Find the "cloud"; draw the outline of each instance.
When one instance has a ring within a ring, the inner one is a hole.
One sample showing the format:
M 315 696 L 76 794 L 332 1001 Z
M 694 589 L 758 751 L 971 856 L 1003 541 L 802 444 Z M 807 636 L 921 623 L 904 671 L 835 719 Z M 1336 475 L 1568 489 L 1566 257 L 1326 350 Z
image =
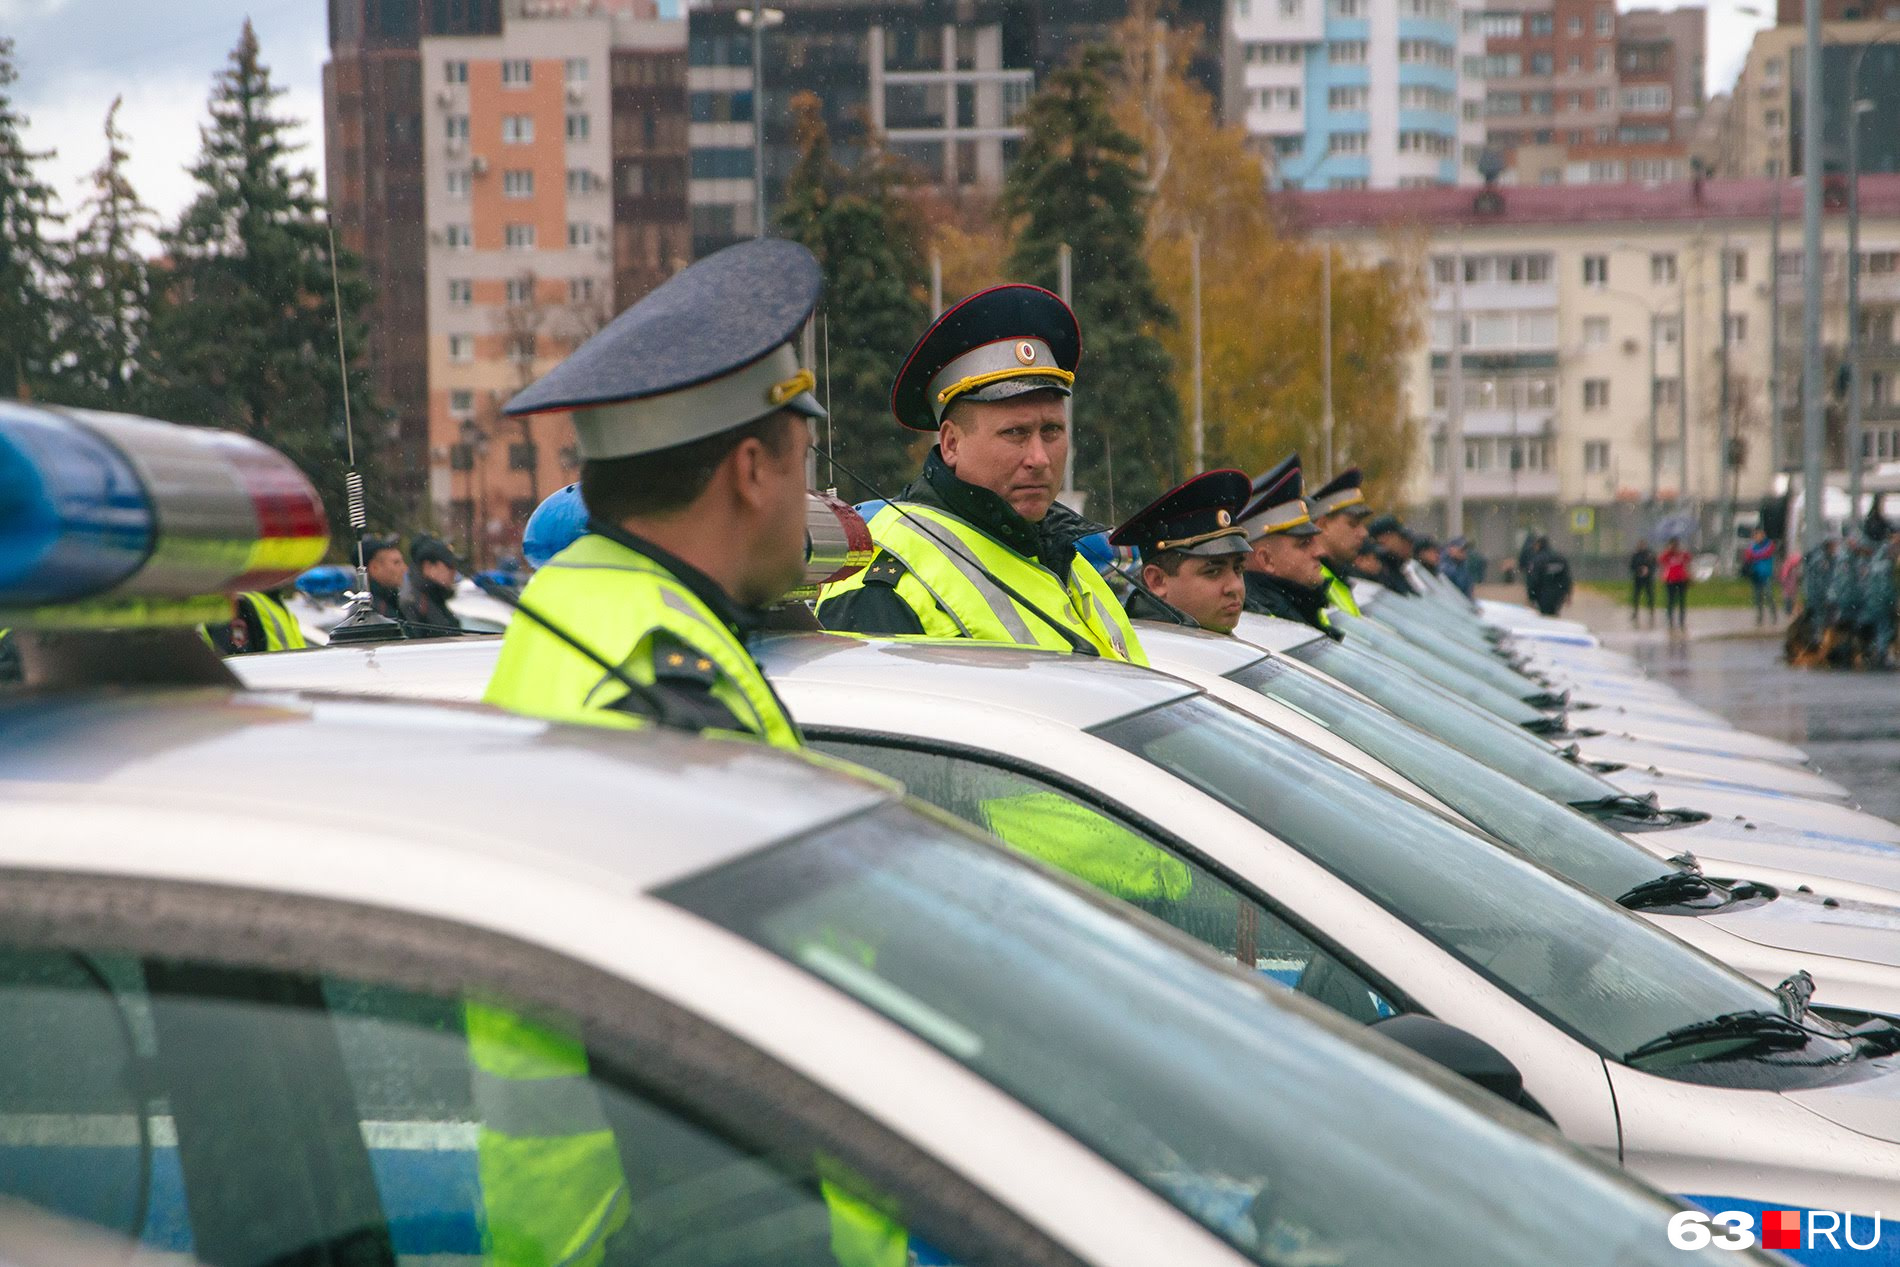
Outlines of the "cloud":
M 55 15 L 70 5 L 74 0 L 0 0 L 0 26 L 11 28 L 42 20 Z

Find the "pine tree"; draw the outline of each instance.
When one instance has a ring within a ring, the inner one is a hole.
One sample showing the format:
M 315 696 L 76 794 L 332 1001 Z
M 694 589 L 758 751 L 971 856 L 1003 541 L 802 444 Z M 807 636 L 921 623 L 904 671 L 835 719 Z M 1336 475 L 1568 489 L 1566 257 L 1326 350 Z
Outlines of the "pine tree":
M 1000 210 L 1017 225 L 1010 264 L 1012 278 L 1056 289 L 1059 247 L 1066 243 L 1072 251 L 1073 304 L 1080 322 L 1085 351 L 1073 401 L 1075 479 L 1092 497 L 1088 510 L 1095 518 L 1111 520 L 1142 505 L 1177 480 L 1181 437 L 1180 405 L 1172 383 L 1175 366 L 1156 334 L 1174 324 L 1174 315 L 1159 295 L 1144 253 L 1146 203 L 1139 166 L 1141 147 L 1112 117 L 1108 75 L 1119 58 L 1109 49 L 1091 49 L 1077 65 L 1054 73 L 1026 108 L 1024 147 L 1006 182 Z
M 18 78 L 13 59 L 13 40 L 0 36 L 0 392 L 16 398 L 27 398 L 45 386 L 52 374 L 53 287 L 61 269 L 60 251 L 46 233 L 61 222 L 54 190 L 35 175 L 35 165 L 53 156 L 53 151 L 28 151 L 22 135 L 28 119 L 15 108 L 10 90 Z
M 84 219 L 76 231 L 68 255 L 66 283 L 62 289 L 58 330 L 61 376 L 48 395 L 62 403 L 123 410 L 142 408 L 143 385 L 136 374 L 149 312 L 149 271 L 138 242 L 142 234 L 157 231 L 156 215 L 141 202 L 126 173 L 126 138 L 116 124 L 122 100 L 115 99 L 105 118 L 106 157 L 88 178 L 92 191 L 80 209 Z
M 828 393 L 832 421 L 819 426 L 819 445 L 871 486 L 867 487 L 841 470 L 829 476 L 821 462 L 820 475 L 851 501 L 896 494 L 917 470 L 922 443 L 893 418 L 889 406 L 892 377 L 928 320 L 922 222 L 897 190 L 900 171 L 875 147 L 848 174 L 833 158 L 818 99 L 807 92 L 792 101 L 799 154 L 777 219 L 780 232 L 811 249 L 822 267 L 827 288 L 821 309 L 818 365 L 821 397 Z
M 146 376 L 151 380 L 155 411 L 164 417 L 241 431 L 276 447 L 299 465 L 323 494 L 337 536 L 344 532 L 345 414 L 338 359 L 338 316 L 348 363 L 358 465 L 374 488 L 374 444 L 387 430 L 387 415 L 374 403 L 362 366 L 367 285 L 348 255 L 333 259 L 327 226 L 310 171 L 291 167 L 293 121 L 272 113 L 272 104 L 284 91 L 272 84 L 248 19 L 226 67 L 215 80 L 201 154 L 192 170 L 200 189 L 175 226 L 162 235 L 169 262 L 157 275 Z M 340 305 L 333 300 L 333 269 Z

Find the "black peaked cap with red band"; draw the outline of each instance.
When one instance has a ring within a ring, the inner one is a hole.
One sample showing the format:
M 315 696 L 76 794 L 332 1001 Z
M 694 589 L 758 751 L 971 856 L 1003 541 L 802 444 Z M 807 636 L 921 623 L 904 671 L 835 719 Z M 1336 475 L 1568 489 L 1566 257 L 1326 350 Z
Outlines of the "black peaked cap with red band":
M 1035 390 L 1054 390 L 1067 394 L 1082 353 L 1079 325 L 1072 309 L 1051 291 L 1025 284 L 1007 284 L 972 294 L 944 312 L 917 341 L 895 379 L 891 401 L 893 413 L 902 425 L 920 431 L 937 431 L 942 414 L 933 401 L 933 382 L 953 363 L 984 347 L 1039 342 L 1048 352 L 1032 347 L 1035 360 L 1007 362 L 991 384 L 960 394 L 970 400 L 991 400 Z M 1043 367 L 1044 356 L 1053 357 L 1053 365 Z
M 1197 475 L 1164 494 L 1127 520 L 1109 536 L 1110 545 L 1137 548 L 1146 555 L 1163 550 L 1181 550 L 1190 554 L 1213 556 L 1248 553 L 1251 548 L 1238 519 L 1252 489 L 1248 477 L 1240 470 L 1220 469 Z

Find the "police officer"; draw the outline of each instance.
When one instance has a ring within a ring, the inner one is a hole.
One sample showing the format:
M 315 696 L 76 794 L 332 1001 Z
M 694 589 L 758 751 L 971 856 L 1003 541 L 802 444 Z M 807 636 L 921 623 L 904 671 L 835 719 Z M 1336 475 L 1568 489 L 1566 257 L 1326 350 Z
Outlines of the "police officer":
M 1836 555 L 1829 582 L 1828 602 L 1835 639 L 1831 660 L 1841 664 L 1851 664 L 1858 652 L 1862 639 L 1866 544 L 1857 536 L 1847 541 L 1843 549 Z
M 1109 538 L 1111 546 L 1139 550 L 1141 587 L 1131 587 L 1125 602 L 1130 619 L 1153 619 L 1196 626 L 1221 633 L 1232 633 L 1243 611 L 1246 596 L 1245 563 L 1252 553 L 1246 530 L 1237 521 L 1251 494 L 1251 483 L 1243 471 L 1217 470 L 1198 475 L 1165 494 L 1126 521 Z
M 1410 596 L 1419 593 L 1404 572 L 1404 564 L 1412 559 L 1412 539 L 1399 517 L 1388 513 L 1373 518 L 1367 526 L 1368 535 L 1380 566 L 1380 573 L 1376 578 L 1381 584 L 1397 593 Z
M 826 416 L 812 395 L 813 375 L 799 366 L 792 341 L 818 301 L 819 265 L 803 246 L 763 239 L 729 248 L 696 264 L 651 293 L 506 406 L 512 416 L 572 410 L 582 464 L 580 488 L 590 531 L 538 569 L 521 595 L 524 612 L 544 616 L 560 635 L 524 615 L 512 621 L 485 700 L 512 710 L 549 718 L 631 726 L 639 715 L 692 729 L 743 732 L 790 749 L 802 743 L 793 723 L 744 645 L 761 608 L 782 596 L 803 575 L 806 507 L 805 458 L 811 439 L 809 420 Z M 601 659 L 638 684 L 632 691 Z
M 1327 601 L 1323 567 L 1317 544 L 1320 528 L 1312 522 L 1311 506 L 1302 495 L 1302 476 L 1297 453 L 1254 481 L 1255 496 L 1239 517 L 1252 542 L 1245 580 L 1247 611 L 1302 623 L 1338 639 L 1340 634 L 1329 626 L 1324 614 Z
M 1342 472 L 1311 495 L 1315 523 L 1319 530 L 1317 547 L 1320 555 L 1328 604 L 1355 616 L 1362 614 L 1352 595 L 1349 580 L 1355 560 L 1368 540 L 1366 521 L 1373 513 L 1364 496 L 1362 471 L 1355 467 Z
M 827 628 L 865 633 L 971 638 L 1072 651 L 1146 664 L 1146 660 L 1114 592 L 1075 546 L 1091 529 L 1055 502 L 1071 442 L 1062 402 L 1072 391 L 1081 354 L 1080 332 L 1073 312 L 1054 294 L 1032 285 L 1005 285 L 975 294 L 945 312 L 919 339 L 894 381 L 892 409 L 903 426 L 939 435 L 918 480 L 869 518 L 870 531 L 880 550 L 869 569 L 822 592 L 817 615 Z
M 243 591 L 234 597 L 232 621 L 201 627 L 204 638 L 219 654 L 226 655 L 304 649 L 308 643 L 299 623 L 286 605 L 283 591 Z
M 1895 540 L 1890 535 L 1872 543 L 1865 586 L 1868 639 L 1866 661 L 1869 667 L 1887 668 L 1895 633 L 1897 590 L 1895 571 Z
M 369 589 L 371 608 L 378 615 L 393 621 L 401 621 L 401 588 L 406 578 L 407 571 L 398 536 L 365 537 L 362 543 L 362 550 Z

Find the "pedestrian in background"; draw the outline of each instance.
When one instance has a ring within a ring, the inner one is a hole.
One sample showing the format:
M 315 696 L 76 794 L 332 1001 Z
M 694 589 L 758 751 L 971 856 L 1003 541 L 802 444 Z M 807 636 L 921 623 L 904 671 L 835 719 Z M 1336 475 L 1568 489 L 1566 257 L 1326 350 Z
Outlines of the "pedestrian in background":
M 1829 637 L 1824 643 L 1828 664 L 1845 667 L 1857 663 L 1866 642 L 1868 618 L 1866 586 L 1870 550 L 1865 538 L 1857 536 L 1847 542 L 1835 557 L 1828 589 Z
M 1775 543 L 1768 539 L 1765 529 L 1757 525 L 1750 541 L 1740 549 L 1740 571 L 1751 583 L 1756 625 L 1760 626 L 1766 620 L 1772 624 L 1775 617 L 1775 604 L 1771 586 L 1774 576 Z
M 1657 569 L 1657 557 L 1645 539 L 1631 555 L 1628 564 L 1631 581 L 1631 624 L 1636 626 L 1642 604 L 1647 603 L 1650 624 L 1653 628 L 1655 609 L 1655 581 Z
M 1455 536 L 1446 542 L 1442 552 L 1441 568 L 1443 576 L 1468 598 L 1473 597 L 1474 580 L 1470 573 L 1468 540 L 1462 536 Z
M 404 560 L 398 536 L 365 538 L 362 546 L 372 608 L 376 614 L 395 621 L 401 621 L 401 590 L 407 575 L 407 566 Z
M 1888 669 L 1890 650 L 1895 636 L 1896 602 L 1900 592 L 1900 584 L 1895 577 L 1895 541 L 1890 537 L 1870 546 L 1864 589 L 1866 609 L 1867 646 L 1865 664 L 1871 668 Z
M 1777 577 L 1781 592 L 1784 614 L 1792 616 L 1795 611 L 1800 582 L 1802 554 L 1791 546 L 1785 549 L 1777 569 Z
M 1571 568 L 1567 558 L 1552 548 L 1547 537 L 1540 535 L 1533 539 L 1531 551 L 1526 558 L 1525 567 L 1526 586 L 1531 601 L 1541 613 L 1547 616 L 1556 616 L 1570 598 L 1573 588 Z
M 1680 538 L 1671 537 L 1657 559 L 1666 595 L 1666 626 L 1686 631 L 1686 614 L 1687 596 L 1691 581 L 1692 554 L 1683 546 Z
M 1884 512 L 1884 493 L 1875 493 L 1861 531 L 1868 541 L 1877 545 L 1886 541 L 1892 535 L 1892 527 Z
M 419 535 L 412 539 L 410 554 L 412 566 L 402 585 L 400 596 L 400 612 L 409 638 L 453 636 L 464 631 L 461 622 L 449 607 L 458 577 L 454 554 L 445 544 L 432 536 Z

